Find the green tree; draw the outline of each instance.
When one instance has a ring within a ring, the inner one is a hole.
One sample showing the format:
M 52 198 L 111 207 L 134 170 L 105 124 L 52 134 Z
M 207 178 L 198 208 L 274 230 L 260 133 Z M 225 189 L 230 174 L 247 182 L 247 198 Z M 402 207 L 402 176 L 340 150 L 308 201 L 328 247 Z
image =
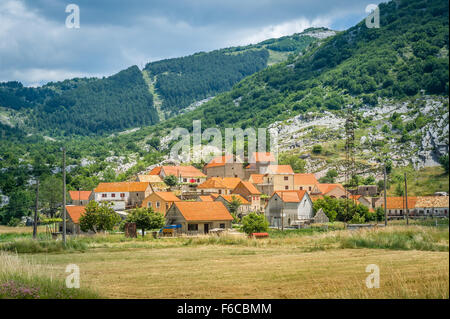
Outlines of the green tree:
M 228 206 L 231 214 L 237 214 L 238 210 L 241 205 L 242 204 L 240 199 L 236 196 L 233 196 L 232 194 L 232 199 Z
M 253 233 L 263 232 L 267 232 L 269 224 L 264 215 L 252 212 L 242 218 L 242 223 L 243 227 L 242 228 L 245 233 L 249 235 Z
M 63 199 L 62 192 L 62 179 L 54 175 L 51 175 L 40 183 L 39 197 L 42 207 L 48 214 L 52 218 L 55 216 L 58 210 L 58 206 L 62 203 Z
M 305 168 L 306 162 L 297 155 L 283 154 L 281 154 L 279 158 L 279 164 L 284 165 L 290 165 L 294 171 L 296 173 L 300 173 L 305 171 Z
M 128 222 L 136 223 L 136 228 L 141 230 L 143 238 L 144 236 L 145 230 L 158 229 L 164 226 L 165 222 L 165 219 L 162 213 L 156 212 L 151 208 L 134 208 L 129 214 L 126 219 L 127 223 Z
M 449 174 L 449 155 L 447 154 L 445 155 L 440 157 L 439 160 L 439 161 L 441 165 L 444 169 L 446 174 Z
M 314 145 L 312 149 L 312 152 L 315 154 L 320 154 L 322 151 L 322 146 L 320 145 Z
M 157 137 L 153 137 L 147 141 L 147 144 L 154 148 L 154 149 L 158 150 L 160 146 L 160 139 Z
M 98 203 L 94 201 L 90 201 L 85 209 L 85 213 L 80 217 L 79 221 L 81 230 L 86 232 L 90 230 L 96 233 L 101 231 L 105 231 L 112 230 L 115 225 L 118 224 L 121 220 L 120 216 L 112 209 L 111 204 L 106 202 Z
M 168 186 L 172 187 L 177 185 L 178 183 L 177 177 L 174 175 L 169 175 L 164 178 L 164 181 Z

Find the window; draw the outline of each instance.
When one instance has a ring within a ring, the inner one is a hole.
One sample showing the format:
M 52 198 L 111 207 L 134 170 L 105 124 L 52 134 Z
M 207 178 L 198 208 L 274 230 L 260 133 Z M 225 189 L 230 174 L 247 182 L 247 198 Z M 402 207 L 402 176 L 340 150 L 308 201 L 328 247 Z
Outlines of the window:
M 198 183 L 200 183 L 200 179 L 198 177 L 197 182 Z
M 288 190 L 289 188 L 289 186 L 285 186 L 285 190 Z
M 288 180 L 288 176 L 285 176 L 284 179 L 286 182 Z
M 219 227 L 220 228 L 225 229 L 225 224 L 223 223 L 221 223 Z
M 309 187 L 309 191 L 313 190 L 312 189 L 312 187 Z
M 152 207 L 152 202 L 148 202 L 147 207 L 150 208 Z
M 300 187 L 299 190 L 303 190 L 303 187 Z
M 125 196 L 125 193 L 121 193 L 120 196 L 122 198 L 126 197 Z
M 107 194 L 103 193 L 102 196 L 102 198 L 106 198 L 107 196 Z
M 218 193 L 221 194 L 222 194 L 222 192 L 219 188 Z
M 112 193 L 111 196 L 113 198 L 115 198 L 115 193 Z
M 198 224 L 188 224 L 188 231 L 198 231 Z
M 160 208 L 160 202 L 158 201 L 156 201 L 156 208 Z
M 187 182 L 187 178 L 183 178 L 183 182 Z
M 166 210 L 170 209 L 169 208 L 169 203 L 166 203 Z

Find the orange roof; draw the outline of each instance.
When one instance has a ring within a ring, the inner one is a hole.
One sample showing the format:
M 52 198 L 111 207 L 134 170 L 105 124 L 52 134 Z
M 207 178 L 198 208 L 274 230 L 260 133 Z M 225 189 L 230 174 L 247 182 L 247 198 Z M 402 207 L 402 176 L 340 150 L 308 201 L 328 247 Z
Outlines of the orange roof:
M 73 200 L 89 200 L 90 194 L 91 196 L 92 191 L 69 191 L 70 198 Z
M 358 200 L 361 196 L 362 195 L 350 195 L 349 198 L 354 200 Z
M 167 175 L 172 175 L 184 177 L 206 177 L 206 175 L 204 174 L 198 169 L 192 166 L 162 166 L 162 169 L 167 177 Z
M 210 195 L 200 195 L 199 197 L 200 201 L 205 202 L 210 202 L 214 201 L 215 197 L 214 197 Z
M 294 172 L 291 166 L 289 165 L 269 165 L 267 169 L 268 174 L 269 173 L 276 174 L 294 174 Z
M 423 208 L 448 208 L 449 206 L 449 196 L 420 196 L 418 197 L 417 198 L 416 207 Z
M 310 173 L 297 173 L 295 174 L 294 175 L 294 184 L 297 185 L 312 185 L 319 184 L 319 183 L 314 174 Z
M 219 195 L 219 197 L 221 197 L 225 199 L 226 201 L 230 203 L 232 200 L 233 202 L 233 198 L 238 199 L 241 203 L 243 205 L 250 205 L 250 204 L 245 198 L 238 194 L 233 194 L 231 195 Z
M 304 190 L 286 190 L 282 191 L 275 191 L 273 195 L 272 196 L 276 194 L 285 202 L 301 202 L 306 193 L 306 191 Z
M 223 166 L 227 163 L 234 163 L 234 159 L 233 155 L 225 155 L 223 156 L 218 156 L 212 159 L 205 167 L 205 168 L 218 167 Z
M 155 167 L 147 174 L 152 175 L 160 175 L 161 170 L 161 166 L 156 166 L 158 167 Z
M 263 182 L 263 176 L 265 175 L 261 174 L 251 174 L 249 178 L 249 181 L 255 184 L 262 184 Z
M 223 203 L 219 202 L 175 202 L 174 205 L 180 212 L 187 221 L 193 221 L 228 220 L 233 220 L 233 218 Z
M 217 177 L 212 177 L 207 180 L 199 185 L 198 186 L 197 188 L 204 189 L 212 188 L 229 189 L 234 189 L 241 181 L 241 179 L 236 177 L 227 177 L 223 178 Z
M 256 162 L 275 162 L 275 159 L 274 155 L 270 152 L 254 152 L 252 156 L 252 159 Z
M 101 183 L 95 188 L 94 192 L 98 193 L 101 192 L 143 192 L 149 187 L 149 183 L 143 182 L 116 182 L 112 183 Z
M 66 206 L 66 210 L 70 218 L 73 222 L 73 223 L 77 224 L 79 223 L 79 219 L 85 212 L 85 206 L 74 206 L 68 205 L 70 206 Z
M 153 193 L 162 199 L 167 202 L 169 202 L 182 201 L 172 192 L 155 192 Z
M 386 199 L 387 205 L 387 209 L 405 209 L 406 207 L 406 202 L 404 197 L 387 197 Z M 414 208 L 417 200 L 417 197 L 408 196 L 408 209 L 410 209 Z M 382 207 L 384 207 L 384 200 L 381 206 Z
M 337 187 L 342 188 L 340 189 L 345 190 L 342 184 L 333 184 L 319 183 L 317 185 L 319 189 L 322 193 L 323 194 L 325 194 L 329 192 Z
M 313 203 L 314 202 L 318 200 L 318 199 L 322 199 L 325 197 L 322 195 L 310 195 L 310 197 Z
M 220 195 L 217 193 L 211 193 L 210 196 L 214 199 L 215 199 Z
M 242 181 L 234 188 L 233 192 L 235 192 L 235 189 L 240 185 L 247 189 L 250 194 L 255 195 L 260 195 L 261 193 L 254 185 L 253 183 L 246 181 Z

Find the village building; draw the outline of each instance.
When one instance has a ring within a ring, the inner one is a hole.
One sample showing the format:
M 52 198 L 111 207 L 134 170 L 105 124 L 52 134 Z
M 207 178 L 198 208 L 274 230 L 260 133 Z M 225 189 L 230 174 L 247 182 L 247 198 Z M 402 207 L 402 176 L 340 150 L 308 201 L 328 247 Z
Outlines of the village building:
M 90 202 L 88 201 L 94 200 L 94 193 L 91 191 L 69 191 L 69 199 L 72 205 L 81 206 L 85 206 Z
M 245 198 L 250 204 L 250 210 L 256 212 L 258 212 L 262 210 L 261 201 L 261 193 L 255 186 L 255 185 L 250 182 L 244 181 L 242 181 L 233 189 L 232 194 L 238 194 Z
M 379 207 L 384 207 L 384 197 L 372 197 L 371 200 L 372 204 L 372 208 L 375 209 Z
M 283 225 L 284 227 L 299 226 L 304 222 L 313 218 L 313 209 L 312 202 L 308 194 L 305 190 L 286 190 L 284 191 L 276 191 L 269 200 L 265 208 L 265 215 L 270 225 L 274 227 L 280 227 Z
M 204 182 L 197 186 L 197 192 L 202 195 L 207 195 L 213 193 L 227 195 L 231 194 L 232 190 L 241 182 L 241 178 L 231 177 L 227 177 L 223 178 L 217 177 L 213 177 L 208 179 Z
M 166 225 L 181 225 L 181 232 L 189 234 L 200 234 L 207 233 L 211 230 L 216 228 L 227 229 L 231 228 L 231 223 L 233 218 L 225 206 L 222 202 L 201 202 L 198 201 L 194 202 L 174 202 L 166 214 Z
M 365 206 L 371 210 L 373 209 L 372 204 L 372 203 L 371 199 L 361 195 L 350 195 L 348 198 L 353 200 L 355 204 L 361 204 Z
M 375 185 L 361 185 L 357 187 L 356 195 L 366 196 L 373 197 L 378 195 L 378 187 Z
M 313 222 L 316 223 L 327 223 L 329 222 L 329 218 L 327 216 L 324 212 L 322 208 L 320 208 L 318 212 L 315 215 L 313 219 Z
M 239 218 L 241 218 L 251 212 L 251 206 L 250 202 L 245 199 L 245 198 L 238 194 L 233 194 L 229 195 L 218 195 L 214 201 L 219 201 L 223 203 L 231 214 L 230 205 L 234 199 L 240 202 L 240 204 L 236 213 Z
M 319 184 L 319 183 L 314 174 L 310 173 L 295 173 L 294 176 L 294 189 L 297 190 L 305 190 L 309 193 L 307 194 L 316 193 L 320 193 L 320 191 L 317 185 Z
M 85 213 L 85 206 L 73 205 L 67 205 L 66 208 L 67 215 L 66 216 L 66 230 L 67 234 L 80 234 L 82 233 L 79 222 L 80 217 Z M 62 223 L 61 221 L 59 228 L 62 229 Z
M 345 189 L 342 185 L 343 184 L 333 184 L 321 183 L 317 184 L 318 188 L 319 188 L 320 194 L 334 198 L 347 198 L 347 193 Z
M 167 191 L 169 187 L 166 185 L 159 175 L 152 175 L 148 174 L 146 175 L 138 175 L 136 179 L 137 182 L 145 182 L 150 184 L 152 191 L 159 191 L 159 192 L 163 191 Z
M 214 158 L 204 167 L 204 171 L 208 178 L 215 177 L 234 177 L 242 179 L 246 179 L 246 172 L 242 162 L 239 158 L 232 155 L 226 155 L 220 156 Z
M 212 194 L 210 195 L 199 195 L 197 199 L 198 201 L 207 202 L 213 202 L 217 196 L 213 196 Z
M 418 196 L 415 204 L 415 208 L 414 215 L 425 216 L 431 216 L 448 217 L 449 207 L 449 196 Z
M 393 217 L 400 217 L 406 215 L 406 207 L 409 207 L 408 208 L 410 214 L 414 214 L 415 212 L 415 207 L 417 199 L 417 197 L 412 196 L 408 196 L 407 206 L 406 206 L 406 202 L 405 197 L 387 197 L 386 200 L 386 204 L 387 212 L 388 216 Z M 382 204 L 380 207 L 384 208 L 384 200 Z
M 206 175 L 198 169 L 193 166 L 159 166 L 161 167 L 156 167 L 149 172 L 149 175 L 158 175 L 163 181 L 166 176 L 172 175 L 176 177 L 179 184 L 184 184 L 182 183 L 189 184 L 200 184 L 206 180 Z
M 111 202 L 114 210 L 124 210 L 129 208 L 140 207 L 144 199 L 149 196 L 152 191 L 149 183 L 141 182 L 115 182 L 113 183 L 100 183 L 94 190 L 94 197 L 95 201 L 100 202 L 104 201 Z
M 249 165 L 246 167 L 248 176 L 252 174 L 265 174 L 267 173 L 267 169 L 269 165 L 275 165 L 276 163 L 276 159 L 273 153 L 269 152 L 254 152 L 250 157 L 248 163 L 249 161 Z
M 283 190 L 294 190 L 294 173 L 290 165 L 269 165 L 263 177 L 263 183 L 259 185 L 262 192 L 267 195 L 272 195 L 274 191 Z
M 155 211 L 161 213 L 165 215 L 174 202 L 182 201 L 172 192 L 153 192 L 147 197 L 142 201 L 141 207 L 147 208 L 151 208 Z

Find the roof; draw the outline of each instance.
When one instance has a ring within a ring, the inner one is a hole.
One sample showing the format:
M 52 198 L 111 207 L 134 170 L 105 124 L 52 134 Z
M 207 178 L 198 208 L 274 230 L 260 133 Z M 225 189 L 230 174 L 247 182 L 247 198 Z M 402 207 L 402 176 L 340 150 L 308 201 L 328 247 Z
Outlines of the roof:
M 342 188 L 340 189 L 345 190 L 342 184 L 333 184 L 319 183 L 317 185 L 322 194 L 325 194 L 329 192 L 337 187 Z
M 149 183 L 143 182 L 115 182 L 111 183 L 100 183 L 93 191 L 97 193 L 102 192 L 143 192 L 149 187 Z
M 405 198 L 403 197 L 387 197 L 386 199 L 387 205 L 387 209 L 406 209 L 406 205 Z M 417 197 L 408 196 L 408 209 L 411 209 L 415 207 L 417 199 Z M 381 206 L 384 207 L 384 201 Z
M 172 192 L 155 192 L 153 193 L 162 199 L 167 202 L 169 202 L 182 201 Z
M 214 201 L 215 197 L 214 197 L 210 195 L 200 195 L 199 197 L 200 201 L 205 202 L 210 202 Z
M 294 174 L 294 172 L 291 166 L 289 165 L 269 165 L 267 169 L 267 172 L 273 174 Z
M 92 191 L 69 191 L 70 198 L 73 200 L 89 200 L 90 194 L 91 196 Z
M 250 205 L 250 201 L 249 203 L 245 198 L 238 194 L 233 194 L 229 195 L 219 195 L 219 197 L 222 197 L 224 199 L 229 203 L 233 201 L 233 198 L 238 199 L 241 203 L 243 205 Z M 216 200 L 218 198 L 217 196 Z
M 216 188 L 227 189 L 234 189 L 241 181 L 241 179 L 236 177 L 227 177 L 223 178 L 217 177 L 213 177 L 208 179 L 204 182 L 197 186 L 197 188 L 202 189 Z
M 167 177 L 167 175 L 172 175 L 186 177 L 205 177 L 207 176 L 198 169 L 193 166 L 162 166 L 162 169 Z
M 310 173 L 298 173 L 294 174 L 294 185 L 312 185 L 319 184 L 319 183 L 314 174 Z
M 233 218 L 225 206 L 222 202 L 175 202 L 174 205 L 180 212 L 187 221 L 199 221 L 220 220 L 218 221 L 227 220 L 233 220 Z
M 253 158 L 255 162 L 275 162 L 275 158 L 272 152 L 254 152 L 252 155 L 252 160 Z
M 275 191 L 273 195 L 272 196 L 276 194 L 285 202 L 301 202 L 306 193 L 306 191 L 304 190 L 286 190 L 282 191 Z
M 264 174 L 251 174 L 249 178 L 249 181 L 255 184 L 262 184 L 263 182 L 263 178 Z
M 67 213 L 69 214 L 70 218 L 73 222 L 74 223 L 78 224 L 79 223 L 79 219 L 85 212 L 85 206 L 81 206 L 67 205 L 66 208 Z
M 248 192 L 252 195 L 260 195 L 261 193 L 254 185 L 253 183 L 246 181 L 241 181 L 233 190 L 233 192 L 236 192 L 236 188 L 239 186 L 241 186 L 247 189 Z
M 221 156 L 218 156 L 212 159 L 205 167 L 205 168 L 218 167 L 223 166 L 227 163 L 235 163 L 233 155 L 225 155 Z
M 161 170 L 161 166 L 156 166 L 158 167 L 155 167 L 147 174 L 152 175 L 160 175 Z
M 153 183 L 161 183 L 163 182 L 159 175 L 138 175 L 138 179 L 140 182 Z
M 322 199 L 325 197 L 322 195 L 310 195 L 310 197 L 312 201 L 313 202 L 314 202 L 320 199 Z
M 415 205 L 415 207 L 426 208 L 430 207 L 431 208 L 448 208 L 449 206 L 449 196 L 419 196 Z

